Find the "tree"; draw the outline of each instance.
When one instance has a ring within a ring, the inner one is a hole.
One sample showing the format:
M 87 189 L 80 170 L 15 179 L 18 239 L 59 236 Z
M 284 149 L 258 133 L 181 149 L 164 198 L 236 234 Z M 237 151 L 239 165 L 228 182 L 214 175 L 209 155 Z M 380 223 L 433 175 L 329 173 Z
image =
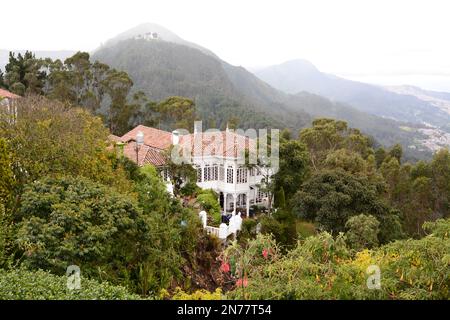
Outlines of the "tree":
M 48 97 L 83 107 L 91 112 L 103 115 L 106 123 L 112 133 L 119 135 L 123 134 L 129 130 L 138 114 L 141 107 L 138 103 L 139 99 L 133 99 L 131 102 L 127 100 L 133 84 L 131 79 L 126 72 L 121 71 L 111 68 L 107 65 L 96 61 L 92 63 L 89 54 L 85 52 L 78 52 L 72 56 L 66 59 L 63 64 L 60 60 L 53 61 L 48 58 L 44 63 L 48 71 L 48 80 L 46 84 L 45 92 Z M 105 116 L 100 109 L 103 106 L 107 106 Z
M 300 141 L 304 143 L 307 147 L 310 155 L 310 160 L 314 170 L 318 170 L 324 167 L 325 160 L 328 154 L 337 150 L 344 148 L 350 151 L 359 153 L 364 160 L 373 151 L 370 146 L 370 141 L 366 136 L 362 135 L 360 131 L 356 129 L 348 128 L 347 122 L 330 119 L 317 119 L 313 121 L 313 127 L 304 129 L 300 133 Z
M 380 223 L 374 216 L 368 215 L 360 214 L 362 215 L 353 216 L 349 218 L 345 225 L 347 230 L 346 234 L 346 240 L 350 247 L 358 251 L 368 248 L 370 249 L 378 246 L 379 241 L 378 239 L 379 227 Z
M 133 85 L 131 78 L 125 72 L 112 69 L 108 74 L 105 80 L 105 92 L 109 95 L 110 99 L 109 112 L 108 111 L 107 123 L 111 132 L 121 136 L 130 129 L 130 125 L 129 121 L 133 114 L 135 114 L 138 109 L 137 105 L 128 104 L 127 99 L 129 93 Z
M 399 144 L 395 144 L 389 151 L 388 155 L 397 159 L 398 162 L 401 163 L 402 156 L 403 154 L 403 150 L 401 145 Z
M 4 83 L 8 90 L 19 95 L 32 94 L 42 94 L 42 90 L 45 84 L 46 74 L 42 69 L 43 61 L 40 59 L 36 59 L 34 54 L 27 50 L 23 56 L 20 52 L 17 56 L 12 52 L 9 53 L 9 63 L 5 66 Z
M 279 160 L 279 171 L 274 175 L 275 184 L 275 188 L 279 190 L 283 189 L 283 193 L 288 201 L 299 188 L 309 173 L 309 155 L 304 144 L 297 140 L 289 140 L 281 139 L 280 143 Z
M 139 240 L 145 227 L 143 215 L 134 199 L 85 178 L 60 177 L 62 178 L 44 178 L 27 185 L 22 196 L 22 205 L 15 218 L 17 225 L 17 242 L 19 247 L 23 252 L 23 262 L 28 268 L 49 270 L 56 274 L 63 275 L 69 265 L 77 265 L 81 267 L 85 275 L 100 279 L 107 279 L 113 282 L 117 283 L 133 265 L 141 252 L 143 243 Z
M 350 173 L 355 174 L 366 174 L 367 168 L 367 164 L 365 160 L 361 157 L 359 153 L 353 152 L 346 149 L 339 149 L 332 152 L 327 155 L 324 163 L 327 168 L 331 169 L 335 169 L 340 168 Z
M 397 188 L 400 182 L 400 169 L 401 169 L 399 161 L 393 157 L 388 157 L 383 163 L 380 168 L 380 172 L 381 172 L 386 182 L 387 186 L 387 195 L 390 201 L 395 202 L 399 195 Z
M 165 124 L 164 127 L 172 130 L 179 129 L 185 129 L 191 131 L 194 125 L 194 122 L 196 118 L 195 109 L 195 104 L 193 100 L 186 98 L 177 96 L 173 96 L 166 99 L 157 104 L 154 108 L 156 112 L 159 125 L 161 128 L 162 122 Z
M 59 102 L 41 97 L 20 98 L 16 103 L 19 115 L 16 122 L 12 123 L 0 115 L 0 137 L 4 137 L 8 141 L 9 149 L 15 151 L 12 155 L 12 167 L 16 181 L 20 186 L 46 175 L 69 174 L 76 176 L 82 176 L 114 186 L 125 192 L 130 189 L 130 183 L 127 179 L 121 167 L 113 169 L 113 161 L 114 155 L 107 150 L 108 144 L 108 132 L 104 127 L 100 119 L 91 115 L 87 111 L 69 106 Z
M 0 204 L 6 205 L 11 199 L 15 182 L 14 174 L 12 168 L 12 157 L 8 148 L 6 139 L 0 138 Z
M 377 186 L 370 183 L 366 177 L 356 176 L 342 170 L 325 170 L 313 174 L 312 177 L 303 184 L 301 190 L 297 192 L 292 201 L 292 206 L 295 213 L 301 218 L 317 222 L 323 229 L 336 233 L 344 231 L 347 220 L 353 216 L 358 215 L 362 212 L 372 215 L 380 221 L 380 228 L 385 228 L 382 217 L 389 216 L 392 214 L 389 207 L 380 199 Z
M 412 185 L 413 195 L 409 203 L 406 207 L 404 218 L 404 228 L 410 235 L 417 236 L 423 235 L 424 233 L 421 227 L 424 222 L 431 219 L 432 217 L 434 197 L 431 185 L 432 180 L 429 178 L 423 177 L 419 177 L 414 180 Z
M 387 156 L 387 154 L 386 150 L 382 147 L 379 148 L 375 150 L 375 156 L 377 168 L 379 168 L 384 161 Z
M 135 184 L 135 190 L 138 195 L 138 199 L 140 207 L 147 213 L 162 212 L 170 212 L 170 202 L 169 195 L 166 188 L 165 184 L 162 182 L 161 177 L 158 173 L 155 167 L 151 165 L 145 165 L 139 169 L 139 177 Z
M 284 188 L 282 187 L 276 192 L 275 197 L 274 204 L 276 208 L 280 208 L 282 209 L 286 207 L 286 202 Z
M 166 160 L 165 169 L 167 171 L 173 186 L 173 191 L 175 196 L 179 196 L 181 193 L 183 187 L 187 185 L 192 185 L 196 184 L 197 178 L 197 171 L 192 165 L 189 159 L 181 159 L 180 163 L 172 161 L 171 154 L 180 151 L 177 147 L 179 146 L 172 146 L 168 151 L 163 154 Z
M 432 192 L 435 196 L 436 200 L 434 208 L 439 217 L 450 217 L 450 153 L 447 149 L 442 149 L 435 154 L 431 163 L 430 167 L 432 182 Z
M 0 88 L 6 88 L 6 85 L 4 81 L 4 74 L 0 68 Z

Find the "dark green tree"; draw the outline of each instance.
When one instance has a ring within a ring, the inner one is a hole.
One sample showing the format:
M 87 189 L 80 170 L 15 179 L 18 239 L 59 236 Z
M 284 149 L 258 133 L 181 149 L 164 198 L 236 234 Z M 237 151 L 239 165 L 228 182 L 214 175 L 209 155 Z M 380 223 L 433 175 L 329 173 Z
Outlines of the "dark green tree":
M 16 55 L 11 51 L 9 55 L 9 63 L 5 66 L 4 83 L 8 90 L 19 95 L 32 94 L 42 94 L 45 83 L 46 76 L 46 72 L 42 70 L 43 62 L 41 59 L 37 59 L 33 53 L 27 50 L 23 55 L 20 53 Z
M 389 156 L 396 158 L 399 163 L 401 163 L 402 158 L 403 154 L 403 150 L 401 145 L 399 144 L 395 144 L 389 151 Z
M 378 236 L 380 230 L 379 229 L 380 222 L 373 216 L 369 215 L 360 214 L 352 217 L 348 219 L 345 226 L 346 230 L 346 240 L 350 247 L 358 251 L 368 248 L 369 249 L 376 247 L 379 243 Z
M 314 173 L 310 179 L 303 184 L 301 190 L 297 192 L 292 201 L 292 206 L 294 211 L 298 217 L 317 222 L 324 229 L 335 233 L 340 232 L 345 230 L 345 225 L 348 219 L 353 216 L 358 215 L 364 212 L 377 218 L 380 222 L 380 228 L 384 227 L 382 217 L 392 215 L 391 210 L 380 197 L 377 186 L 370 183 L 366 177 L 356 176 L 342 170 L 325 170 L 320 172 Z
M 283 189 L 283 192 L 287 201 L 291 198 L 296 191 L 300 188 L 301 184 L 305 179 L 309 172 L 309 154 L 304 144 L 297 140 L 289 140 L 281 139 L 280 143 L 279 158 L 279 169 L 274 178 L 275 182 L 275 188 L 279 190 Z

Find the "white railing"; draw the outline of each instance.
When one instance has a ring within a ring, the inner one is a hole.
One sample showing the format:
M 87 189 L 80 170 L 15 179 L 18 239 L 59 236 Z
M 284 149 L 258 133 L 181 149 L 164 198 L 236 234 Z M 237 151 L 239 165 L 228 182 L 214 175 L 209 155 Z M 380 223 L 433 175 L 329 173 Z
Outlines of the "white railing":
M 200 211 L 199 216 L 202 222 L 203 227 L 209 235 L 213 235 L 217 237 L 222 240 L 225 240 L 229 235 L 233 234 L 237 234 L 237 231 L 241 231 L 242 219 L 239 213 L 232 216 L 228 225 L 224 223 L 220 224 L 219 228 L 210 226 L 207 225 L 207 215 L 205 211 Z
M 213 235 L 217 237 L 219 237 L 219 233 L 220 229 L 216 227 L 208 226 L 207 226 L 203 229 L 205 229 L 208 235 Z

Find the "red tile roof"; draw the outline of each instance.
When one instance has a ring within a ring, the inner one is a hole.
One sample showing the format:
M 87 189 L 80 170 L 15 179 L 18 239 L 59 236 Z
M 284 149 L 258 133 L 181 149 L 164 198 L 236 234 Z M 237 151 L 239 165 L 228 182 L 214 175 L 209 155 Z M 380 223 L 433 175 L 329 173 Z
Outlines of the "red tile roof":
M 151 147 L 163 150 L 169 148 L 171 144 L 172 140 L 172 134 L 169 132 L 141 125 L 139 125 L 121 137 L 122 142 L 136 141 L 136 136 L 139 131 L 143 132 L 144 136 L 144 144 Z
M 0 98 L 2 98 L 17 99 L 21 97 L 8 91 L 0 88 Z
M 155 166 L 161 166 L 166 163 L 165 158 L 163 152 L 165 151 L 158 149 L 156 149 L 146 145 L 142 145 L 139 149 L 137 158 L 136 154 L 135 143 L 131 142 L 125 145 L 123 151 L 124 155 L 131 160 L 136 163 L 138 157 L 138 165 L 141 166 L 147 164 L 151 164 Z
M 190 146 L 192 151 L 191 156 L 197 157 L 204 156 L 238 157 L 244 154 L 245 150 L 256 151 L 256 140 L 233 132 L 225 131 L 217 132 L 208 132 L 184 135 L 180 136 L 179 143 L 183 148 Z M 136 163 L 136 157 L 135 142 L 137 133 L 140 131 L 144 133 L 144 143 L 139 150 L 138 158 L 140 166 L 149 163 L 159 167 L 166 163 L 164 153 L 172 144 L 172 133 L 140 125 L 135 128 L 117 140 L 127 143 L 124 147 L 124 155 Z M 114 141 L 118 137 L 109 137 Z
M 233 132 L 223 131 L 221 132 L 206 132 L 181 136 L 180 143 L 181 146 L 186 147 L 191 146 L 192 156 L 212 156 L 235 157 L 243 156 L 246 150 L 256 151 L 256 141 L 245 136 Z

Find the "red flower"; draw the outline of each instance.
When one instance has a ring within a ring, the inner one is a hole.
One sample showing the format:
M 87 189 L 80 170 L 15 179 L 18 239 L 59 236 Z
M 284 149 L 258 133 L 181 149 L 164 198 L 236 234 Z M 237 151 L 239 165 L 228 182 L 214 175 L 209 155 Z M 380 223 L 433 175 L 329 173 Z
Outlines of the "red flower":
M 262 252 L 263 257 L 266 259 L 268 258 L 269 251 L 267 249 L 263 249 Z
M 220 267 L 220 270 L 225 273 L 228 273 L 230 270 L 230 265 L 227 263 L 222 263 Z
M 236 282 L 237 287 L 247 287 L 248 285 L 248 281 L 247 277 L 244 277 L 244 279 L 238 279 Z

